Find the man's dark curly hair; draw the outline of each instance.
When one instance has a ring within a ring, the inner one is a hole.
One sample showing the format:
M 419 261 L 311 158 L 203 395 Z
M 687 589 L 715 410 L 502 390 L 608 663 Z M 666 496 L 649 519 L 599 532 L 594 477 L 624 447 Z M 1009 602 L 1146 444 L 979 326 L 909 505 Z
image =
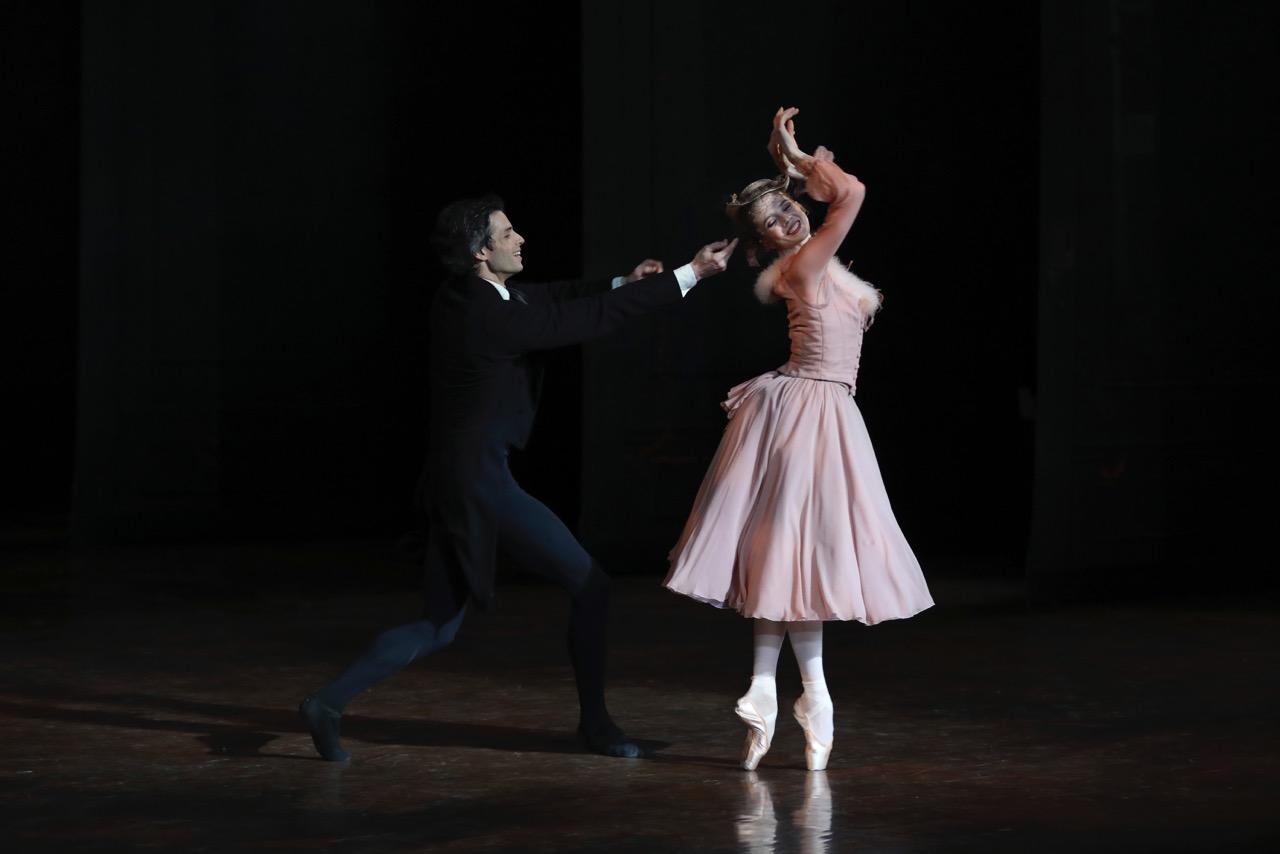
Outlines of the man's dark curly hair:
M 435 229 L 431 237 L 431 242 L 442 264 L 454 274 L 463 275 L 473 271 L 479 263 L 474 256 L 484 247 L 491 245 L 490 216 L 494 211 L 504 211 L 504 201 L 496 195 L 490 194 L 479 198 L 460 199 L 451 203 L 441 210 L 437 218 Z

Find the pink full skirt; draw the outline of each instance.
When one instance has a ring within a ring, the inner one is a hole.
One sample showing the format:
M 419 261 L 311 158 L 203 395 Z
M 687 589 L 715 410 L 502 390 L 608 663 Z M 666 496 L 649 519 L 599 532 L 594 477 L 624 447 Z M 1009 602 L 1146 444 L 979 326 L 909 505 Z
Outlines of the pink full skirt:
M 669 589 L 715 606 L 734 609 L 745 616 L 780 621 L 823 620 L 857 620 L 867 624 L 912 616 L 933 604 L 919 564 L 894 517 L 865 424 L 847 385 L 838 382 L 801 378 L 770 372 L 735 387 L 723 405 L 731 418 L 698 493 L 684 531 L 670 555 L 670 570 L 664 583 Z

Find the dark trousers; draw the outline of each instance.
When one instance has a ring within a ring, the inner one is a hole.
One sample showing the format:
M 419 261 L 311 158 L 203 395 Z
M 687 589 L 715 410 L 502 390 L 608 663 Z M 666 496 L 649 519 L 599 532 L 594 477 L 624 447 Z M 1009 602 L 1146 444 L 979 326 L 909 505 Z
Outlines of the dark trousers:
M 567 643 L 577 683 L 583 725 L 593 725 L 607 718 L 604 697 L 607 616 L 609 601 L 608 578 L 563 523 L 546 506 L 520 488 L 504 464 L 505 481 L 488 503 L 497 521 L 499 550 L 513 559 L 520 568 L 559 584 L 573 597 Z M 428 552 L 426 595 L 422 619 L 383 632 L 360 658 L 317 694 L 322 702 L 340 712 L 357 694 L 417 660 L 451 644 L 464 618 L 468 597 L 466 583 L 443 569 L 445 562 Z

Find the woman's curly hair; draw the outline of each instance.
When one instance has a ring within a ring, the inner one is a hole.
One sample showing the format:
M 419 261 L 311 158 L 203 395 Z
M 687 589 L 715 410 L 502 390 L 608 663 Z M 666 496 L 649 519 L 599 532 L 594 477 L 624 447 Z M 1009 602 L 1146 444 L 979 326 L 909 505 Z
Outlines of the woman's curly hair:
M 772 193 L 786 193 L 790 185 L 790 181 L 786 175 L 780 175 L 774 178 L 755 180 L 745 186 L 740 192 L 733 194 L 730 200 L 725 206 L 725 212 L 733 225 L 750 266 L 759 266 L 759 254 L 770 252 L 761 242 L 760 235 L 754 220 L 755 210 L 763 198 Z M 804 211 L 803 206 L 792 197 L 792 201 Z

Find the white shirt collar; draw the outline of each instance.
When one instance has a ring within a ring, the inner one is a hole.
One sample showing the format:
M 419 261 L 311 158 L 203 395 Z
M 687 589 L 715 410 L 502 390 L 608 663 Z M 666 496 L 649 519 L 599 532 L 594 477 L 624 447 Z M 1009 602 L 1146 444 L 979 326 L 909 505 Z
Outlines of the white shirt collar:
M 496 288 L 503 300 L 510 301 L 510 294 L 507 288 L 502 284 L 492 280 L 482 277 L 478 277 L 491 284 Z

